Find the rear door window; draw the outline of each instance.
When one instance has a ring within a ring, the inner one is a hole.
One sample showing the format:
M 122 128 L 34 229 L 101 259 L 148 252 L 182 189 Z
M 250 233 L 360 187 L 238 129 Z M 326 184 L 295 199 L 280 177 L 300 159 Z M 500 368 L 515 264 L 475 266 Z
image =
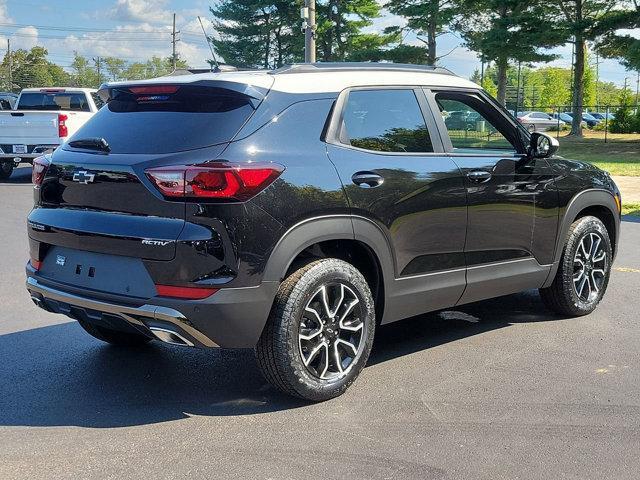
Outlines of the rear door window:
M 91 111 L 85 93 L 47 92 L 27 92 L 21 94 L 18 105 L 18 110 L 49 110 L 53 111 L 60 110 L 88 112 Z
M 340 136 L 340 142 L 355 147 L 373 151 L 405 153 L 426 153 L 434 151 L 427 127 L 414 91 L 410 89 L 377 89 L 375 90 L 355 90 L 350 92 L 343 112 L 343 123 Z
M 75 134 L 71 140 L 96 137 L 105 139 L 109 145 L 112 153 L 143 153 L 152 154 L 177 152 L 202 148 L 230 141 L 253 113 L 255 108 L 251 98 L 237 92 L 221 88 L 183 85 L 153 90 L 138 89 L 133 87 L 125 87 L 111 90 L 111 99 Z

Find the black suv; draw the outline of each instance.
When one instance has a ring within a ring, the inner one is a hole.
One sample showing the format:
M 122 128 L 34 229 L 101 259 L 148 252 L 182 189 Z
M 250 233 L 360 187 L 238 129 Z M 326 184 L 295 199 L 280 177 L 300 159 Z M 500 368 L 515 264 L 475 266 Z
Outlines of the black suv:
M 354 64 L 293 65 L 276 71 L 215 73 L 105 84 L 99 93 L 107 104 L 51 157 L 41 157 L 34 163 L 35 206 L 28 218 L 30 253 L 27 287 L 34 302 L 46 310 L 71 316 L 92 336 L 115 345 L 141 345 L 153 339 L 186 346 L 256 349 L 259 364 L 269 382 L 287 393 L 312 400 L 324 400 L 342 394 L 362 370 L 368 358 L 377 326 L 430 311 L 536 288 L 547 306 L 561 315 L 586 315 L 595 309 L 606 289 L 620 231 L 620 193 L 608 174 L 588 164 L 556 157 L 557 141 L 541 133 L 529 134 L 511 115 L 474 84 L 441 69 L 398 65 Z M 450 112 L 476 118 L 471 127 L 445 121 Z

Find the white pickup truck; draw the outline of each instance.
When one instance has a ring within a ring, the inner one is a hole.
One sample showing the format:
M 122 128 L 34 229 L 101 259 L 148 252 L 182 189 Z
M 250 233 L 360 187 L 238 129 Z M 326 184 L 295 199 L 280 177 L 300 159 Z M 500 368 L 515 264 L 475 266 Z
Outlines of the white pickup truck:
M 22 90 L 15 105 L 14 110 L 0 111 L 0 179 L 9 178 L 15 166 L 23 162 L 31 163 L 36 157 L 53 151 L 71 136 L 103 105 L 95 89 L 77 88 L 31 88 Z

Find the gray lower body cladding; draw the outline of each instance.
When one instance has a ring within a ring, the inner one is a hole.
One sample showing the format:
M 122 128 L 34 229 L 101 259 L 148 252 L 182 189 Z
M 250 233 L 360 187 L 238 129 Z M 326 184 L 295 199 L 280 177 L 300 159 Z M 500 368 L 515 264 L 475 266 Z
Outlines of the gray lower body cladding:
M 37 272 L 27 267 L 27 288 L 34 302 L 40 307 L 50 312 L 62 314 L 107 328 L 136 331 L 166 342 L 199 347 L 253 348 L 261 335 L 277 289 L 276 282 L 266 282 L 257 287 L 223 289 L 207 299 L 196 301 L 187 301 L 156 297 L 144 301 L 132 302 L 132 298 L 124 298 L 120 301 L 112 296 L 103 299 L 101 295 L 39 278 Z

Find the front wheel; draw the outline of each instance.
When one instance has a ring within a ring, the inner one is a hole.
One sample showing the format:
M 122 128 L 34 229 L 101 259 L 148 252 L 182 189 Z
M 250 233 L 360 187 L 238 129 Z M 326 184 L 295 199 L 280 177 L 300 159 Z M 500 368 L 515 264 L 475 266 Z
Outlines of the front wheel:
M 603 297 L 609 283 L 612 261 L 612 248 L 610 238 L 605 226 L 597 217 L 587 216 L 577 220 L 571 225 L 557 273 L 551 287 L 540 289 L 541 299 L 550 310 L 563 315 L 576 316 L 586 315 L 594 311 Z
M 277 388 L 291 395 L 313 401 L 324 401 L 341 395 L 355 380 L 365 365 L 370 353 L 373 341 L 375 326 L 374 302 L 368 285 L 362 274 L 353 265 L 338 259 L 321 259 L 307 264 L 290 275 L 282 284 L 277 294 L 266 326 L 256 348 L 258 363 L 266 379 Z

